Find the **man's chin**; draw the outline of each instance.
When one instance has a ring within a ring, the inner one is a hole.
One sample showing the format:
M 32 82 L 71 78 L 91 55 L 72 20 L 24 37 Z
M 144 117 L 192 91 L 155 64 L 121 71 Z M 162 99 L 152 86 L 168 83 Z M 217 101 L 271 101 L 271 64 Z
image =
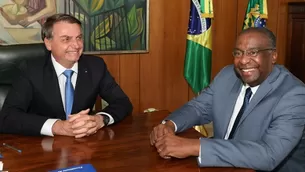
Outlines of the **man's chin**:
M 244 82 L 243 83 L 248 85 L 252 87 L 256 86 L 257 84 L 258 86 L 257 82 L 258 84 L 257 80 L 256 80 L 252 78 L 248 78 L 246 79 L 244 78 L 240 79 Z
M 67 59 L 71 62 L 77 62 L 78 61 L 80 57 L 78 56 L 67 56 Z

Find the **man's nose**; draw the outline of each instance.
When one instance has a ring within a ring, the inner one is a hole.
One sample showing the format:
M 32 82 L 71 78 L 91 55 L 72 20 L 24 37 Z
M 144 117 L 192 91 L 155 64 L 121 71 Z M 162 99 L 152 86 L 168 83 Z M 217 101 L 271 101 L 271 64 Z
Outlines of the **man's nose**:
M 73 40 L 71 43 L 72 47 L 75 48 L 80 48 L 82 43 L 81 41 L 77 40 Z
M 246 54 L 248 53 L 244 52 L 240 58 L 240 63 L 244 64 L 248 63 L 251 59 L 251 57 Z

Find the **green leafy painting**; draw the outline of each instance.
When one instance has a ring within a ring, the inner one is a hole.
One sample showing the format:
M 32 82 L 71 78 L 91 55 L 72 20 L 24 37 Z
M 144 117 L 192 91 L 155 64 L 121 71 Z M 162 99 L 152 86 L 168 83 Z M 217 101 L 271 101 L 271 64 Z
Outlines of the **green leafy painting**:
M 148 0 L 64 0 L 63 2 L 64 12 L 73 15 L 82 22 L 85 44 L 85 52 L 96 53 L 96 51 L 103 52 L 113 52 L 118 53 L 122 52 L 126 53 L 141 52 L 147 52 L 148 48 L 147 41 L 148 43 L 148 35 L 147 31 L 148 23 L 147 19 L 148 17 Z

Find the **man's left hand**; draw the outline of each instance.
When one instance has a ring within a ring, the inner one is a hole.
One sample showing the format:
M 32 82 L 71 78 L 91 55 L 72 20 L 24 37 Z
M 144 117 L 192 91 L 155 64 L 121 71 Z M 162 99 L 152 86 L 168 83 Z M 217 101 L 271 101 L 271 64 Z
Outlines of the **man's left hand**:
M 155 146 L 156 147 L 159 154 L 162 158 L 167 159 L 170 157 L 183 158 L 190 156 L 199 156 L 200 146 L 200 140 L 198 139 L 192 139 L 182 138 L 175 135 L 169 134 L 167 134 L 157 139 Z
M 68 121 L 72 123 L 72 125 L 73 133 L 75 134 L 75 138 L 80 138 L 82 137 L 91 135 L 95 133 L 101 128 L 104 126 L 103 119 L 104 118 L 100 115 L 89 115 L 89 109 L 81 111 L 79 113 L 69 116 L 69 117 Z

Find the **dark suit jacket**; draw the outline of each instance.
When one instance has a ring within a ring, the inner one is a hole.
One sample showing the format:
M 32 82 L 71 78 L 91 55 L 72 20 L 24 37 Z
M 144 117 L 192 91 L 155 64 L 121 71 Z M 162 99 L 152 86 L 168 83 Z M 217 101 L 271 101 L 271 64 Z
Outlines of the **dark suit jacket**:
M 10 133 L 30 135 L 39 135 L 42 127 L 46 120 L 50 118 L 56 118 L 64 120 L 66 118 L 57 77 L 50 55 L 47 57 L 42 57 L 41 59 L 33 61 L 27 61 L 21 64 L 20 69 L 20 75 L 13 84 L 12 88 L 9 92 L 4 103 L 3 108 L 0 114 L 0 133 Z M 97 94 L 110 104 L 102 111 L 111 115 L 116 123 L 132 112 L 132 106 L 130 100 L 115 81 L 107 69 L 105 62 L 101 58 L 93 56 L 82 55 L 79 60 L 78 69 L 78 73 L 74 95 L 74 102 L 71 114 L 77 113 L 88 108 L 92 109 L 95 103 Z

